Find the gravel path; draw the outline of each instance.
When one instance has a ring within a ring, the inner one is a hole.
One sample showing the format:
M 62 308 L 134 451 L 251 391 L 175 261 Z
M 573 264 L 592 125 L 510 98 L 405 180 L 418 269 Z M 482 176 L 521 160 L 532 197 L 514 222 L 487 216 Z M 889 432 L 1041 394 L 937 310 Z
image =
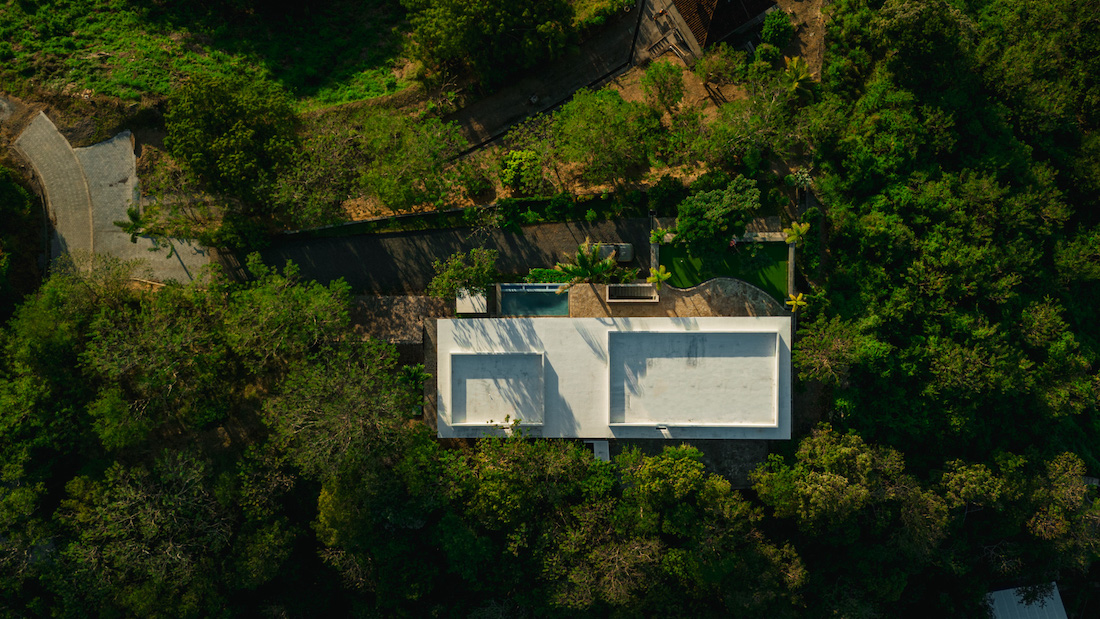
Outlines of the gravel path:
M 626 242 L 635 244 L 636 263 L 627 266 L 640 268 L 643 275 L 649 272 L 649 221 L 646 217 L 593 224 L 579 222 L 523 226 L 523 234 L 497 230 L 476 234 L 470 229 L 453 229 L 419 232 L 364 235 L 349 237 L 311 239 L 278 244 L 261 251 L 264 262 L 281 268 L 289 259 L 299 266 L 303 277 L 325 283 L 342 277 L 357 291 L 364 294 L 423 294 L 434 274 L 432 261 L 445 259 L 453 253 L 479 247 L 499 250 L 498 268 L 507 273 L 525 273 L 532 267 L 550 268 L 566 254 L 576 253 L 577 246 L 589 238 L 594 242 Z M 227 272 L 243 277 L 238 265 L 244 261 L 238 257 L 229 261 Z

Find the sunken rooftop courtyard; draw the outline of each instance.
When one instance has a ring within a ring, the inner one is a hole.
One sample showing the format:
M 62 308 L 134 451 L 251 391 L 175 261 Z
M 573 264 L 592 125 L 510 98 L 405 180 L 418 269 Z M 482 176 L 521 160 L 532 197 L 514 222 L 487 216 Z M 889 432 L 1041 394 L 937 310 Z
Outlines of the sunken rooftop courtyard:
M 734 316 L 666 317 L 510 318 L 450 319 L 436 321 L 437 426 L 440 438 L 470 438 L 503 431 L 502 427 L 517 421 L 530 435 L 550 438 L 621 439 L 786 439 L 790 437 L 791 380 L 790 373 L 791 320 L 789 316 Z

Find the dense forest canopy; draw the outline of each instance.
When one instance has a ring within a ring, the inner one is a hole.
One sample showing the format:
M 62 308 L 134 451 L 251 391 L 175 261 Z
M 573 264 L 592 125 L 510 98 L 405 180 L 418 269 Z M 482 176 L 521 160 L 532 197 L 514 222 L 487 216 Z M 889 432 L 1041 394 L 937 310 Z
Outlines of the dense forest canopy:
M 58 261 L 36 289 L 31 278 L 36 201 L 9 172 L 0 170 L 0 316 L 8 318 L 0 338 L 0 616 L 389 616 L 976 617 L 989 589 L 1058 582 L 1072 617 L 1087 615 L 1100 547 L 1100 501 L 1087 480 L 1100 472 L 1100 336 L 1092 318 L 1100 302 L 1100 83 L 1100 3 L 1096 0 L 836 0 L 828 6 L 827 51 L 819 82 L 804 62 L 761 44 L 754 56 L 717 45 L 689 68 L 709 85 L 735 84 L 746 94 L 708 115 L 684 103 L 684 73 L 663 61 L 651 64 L 641 81 L 647 102 L 628 101 L 615 90 L 581 91 L 558 111 L 517 125 L 502 142 L 494 167 L 450 161 L 466 145 L 454 124 L 381 106 L 351 106 L 331 115 L 303 114 L 299 105 L 335 79 L 326 74 L 299 81 L 293 68 L 218 72 L 140 88 L 164 88 L 168 164 L 146 179 L 155 197 L 200 194 L 222 231 L 192 226 L 164 199 L 131 222 L 134 232 L 197 235 L 214 244 L 249 244 L 260 227 L 333 221 L 340 201 L 357 192 L 393 206 L 413 206 L 483 193 L 495 173 L 515 198 L 465 213 L 477 225 L 518 227 L 518 223 L 605 215 L 569 193 L 568 176 L 605 187 L 618 209 L 648 207 L 680 221 L 655 235 L 703 258 L 721 254 L 753 214 L 781 212 L 790 195 L 816 197 L 791 225 L 800 256 L 795 439 L 775 444 L 741 491 L 706 467 L 697 448 L 676 445 L 599 462 L 577 444 L 515 437 L 442 445 L 420 418 L 424 368 L 401 365 L 393 346 L 361 337 L 352 326 L 348 285 L 309 282 L 292 266 L 274 270 L 252 256 L 243 282 L 212 272 L 188 286 L 140 284 L 140 266 L 99 256 Z M 414 46 L 433 70 L 466 70 L 489 82 L 561 52 L 575 28 L 575 4 L 412 0 L 377 4 L 381 13 L 409 11 Z M 0 46 L 0 59 L 31 75 L 57 76 L 49 54 L 75 54 L 86 42 L 68 29 L 84 20 L 75 1 L 0 4 L 4 32 L 33 21 L 37 29 Z M 161 29 L 238 28 L 256 35 L 256 19 L 323 22 L 342 1 L 315 7 L 163 1 L 141 9 Z M 499 278 L 494 253 L 478 251 L 437 264 L 436 295 Z M 599 257 L 582 255 L 552 272 L 575 279 L 595 276 Z M 700 172 L 688 186 L 669 173 L 640 196 L 640 178 L 676 165 Z M 788 27 L 773 17 L 768 40 L 789 39 Z

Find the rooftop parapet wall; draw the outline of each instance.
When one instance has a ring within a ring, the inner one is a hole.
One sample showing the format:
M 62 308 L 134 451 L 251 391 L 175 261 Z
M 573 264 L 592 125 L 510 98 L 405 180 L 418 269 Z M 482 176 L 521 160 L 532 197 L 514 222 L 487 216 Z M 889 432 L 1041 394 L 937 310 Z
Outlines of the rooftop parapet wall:
M 790 314 L 778 301 L 762 290 L 744 281 L 731 278 L 717 278 L 688 289 L 680 289 L 665 285 L 661 287 L 659 302 L 607 302 L 606 285 L 594 284 L 581 284 L 573 286 L 569 293 L 569 311 L 571 317 L 702 317 L 719 316 L 740 317 L 763 316 L 786 316 Z
M 547 438 L 622 439 L 651 438 L 671 440 L 716 439 L 788 439 L 790 435 L 791 377 L 791 320 L 789 316 L 766 317 L 594 318 L 485 318 L 436 321 L 436 419 L 440 438 L 470 438 L 503 432 L 516 419 L 532 435 Z

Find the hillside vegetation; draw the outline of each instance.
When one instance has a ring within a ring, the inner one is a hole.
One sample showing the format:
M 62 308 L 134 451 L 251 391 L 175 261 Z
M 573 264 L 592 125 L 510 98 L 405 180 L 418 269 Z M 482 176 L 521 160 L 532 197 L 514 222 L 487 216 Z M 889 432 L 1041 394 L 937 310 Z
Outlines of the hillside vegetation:
M 683 103 L 683 72 L 657 63 L 646 69 L 644 102 L 615 90 L 581 91 L 558 111 L 516 126 L 497 149 L 455 162 L 458 130 L 433 115 L 354 105 L 334 116 L 302 116 L 294 103 L 306 92 L 268 66 L 171 83 L 166 113 L 168 162 L 156 174 L 159 215 L 132 224 L 237 245 L 266 241 L 273 227 L 333 219 L 346 196 L 363 194 L 388 206 L 448 205 L 458 194 L 509 197 L 464 213 L 468 225 L 519 227 L 521 223 L 648 211 L 680 216 L 673 229 L 653 233 L 707 269 L 743 250 L 735 241 L 753 215 L 778 215 L 799 247 L 794 438 L 776 443 L 741 491 L 706 467 L 697 449 L 673 444 L 649 455 L 629 448 L 611 463 L 596 462 L 579 444 L 514 437 L 459 445 L 438 442 L 421 418 L 423 367 L 401 366 L 391 345 L 359 338 L 350 323 L 350 289 L 340 281 L 322 285 L 248 259 L 249 281 L 232 282 L 216 273 L 197 283 L 147 290 L 132 283 L 141 268 L 98 257 L 57 264 L 39 289 L 23 298 L 0 335 L 0 616 L 72 616 L 821 617 L 983 617 L 988 590 L 1026 585 L 1033 596 L 1056 580 L 1071 617 L 1085 619 L 1094 609 L 1100 541 L 1100 498 L 1088 479 L 1100 473 L 1100 339 L 1093 316 L 1100 303 L 1100 84 L 1100 3 L 1096 0 L 837 0 L 831 4 L 823 79 L 812 80 L 806 63 L 761 44 L 754 57 L 718 45 L 690 68 L 713 88 L 742 94 L 706 113 Z M 169 34 L 214 21 L 173 21 L 180 5 L 164 2 L 140 11 Z M 495 50 L 472 50 L 436 64 L 490 76 Z M 247 21 L 267 10 L 237 2 L 193 14 Z M 27 213 L 31 197 L 6 181 L 4 213 Z M 11 46 L 21 70 L 35 76 L 47 56 Z M 174 209 L 171 195 L 196 195 L 205 220 Z M 3 15 L 46 15 L 36 4 L 8 2 Z M 531 48 L 558 42 L 556 26 L 522 40 Z M 498 5 L 409 2 L 426 11 Z M 570 192 L 579 183 L 607 194 L 588 201 Z M 65 52 L 55 62 L 80 64 L 81 54 Z M 244 120 L 223 125 L 225 109 Z

